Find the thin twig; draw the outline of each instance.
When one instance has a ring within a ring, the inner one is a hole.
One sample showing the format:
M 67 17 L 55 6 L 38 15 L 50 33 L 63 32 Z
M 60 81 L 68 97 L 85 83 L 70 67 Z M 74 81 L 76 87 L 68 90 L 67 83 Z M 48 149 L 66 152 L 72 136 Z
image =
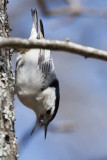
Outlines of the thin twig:
M 1 38 L 0 41 L 0 48 L 8 47 L 11 48 L 28 48 L 26 49 L 35 48 L 40 48 L 54 50 L 64 51 L 75 54 L 83 56 L 86 58 L 94 58 L 107 61 L 107 51 L 105 51 L 97 49 L 90 47 L 88 47 L 74 43 L 66 41 L 50 40 L 34 40 L 36 41 L 24 39 L 18 38 Z

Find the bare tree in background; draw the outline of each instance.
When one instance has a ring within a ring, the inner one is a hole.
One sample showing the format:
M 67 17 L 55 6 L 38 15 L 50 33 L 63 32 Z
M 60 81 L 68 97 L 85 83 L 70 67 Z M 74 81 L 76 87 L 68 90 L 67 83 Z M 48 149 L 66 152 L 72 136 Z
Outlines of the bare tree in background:
M 87 16 L 86 15 L 90 16 L 94 15 L 92 16 L 98 16 L 105 17 L 106 19 L 107 15 L 107 10 L 105 9 L 96 9 L 88 8 L 84 6 L 83 5 L 81 2 L 81 0 L 62 0 L 66 2 L 66 3 L 67 4 L 62 7 L 58 7 L 50 10 L 47 6 L 47 4 L 50 2 L 46 0 L 36 0 L 43 14 L 49 16 L 55 15 L 59 15 L 63 14 L 68 15 L 71 19 L 74 18 L 78 17 L 79 16 L 83 15 Z
M 15 134 L 14 127 L 14 123 L 15 119 L 14 116 L 14 109 L 13 104 L 14 96 L 13 98 L 14 92 L 14 86 L 13 88 L 14 81 L 11 68 L 10 59 L 11 54 L 9 49 L 5 48 L 1 48 L 0 51 L 0 160 L 16 160 L 17 158 L 17 151 Z M 6 39 L 9 35 L 10 28 L 9 27 L 8 22 L 8 18 L 6 10 L 6 6 L 8 2 L 7 0 L 0 0 L 0 39 L 2 39 L 2 37 L 6 37 Z
M 46 16 L 61 15 L 65 15 L 65 17 L 61 20 L 57 22 L 52 26 L 55 28 L 63 26 L 61 25 L 67 24 L 71 22 L 77 18 L 79 17 L 86 16 L 91 17 L 89 16 L 93 17 L 91 16 L 97 17 L 101 17 L 106 18 L 107 16 L 107 9 L 98 9 L 85 7 L 82 3 L 82 0 L 61 0 L 66 3 L 65 4 L 65 5 L 58 7 L 49 9 L 48 4 L 51 0 L 50 1 L 46 0 L 35 0 L 38 4 L 42 13 Z

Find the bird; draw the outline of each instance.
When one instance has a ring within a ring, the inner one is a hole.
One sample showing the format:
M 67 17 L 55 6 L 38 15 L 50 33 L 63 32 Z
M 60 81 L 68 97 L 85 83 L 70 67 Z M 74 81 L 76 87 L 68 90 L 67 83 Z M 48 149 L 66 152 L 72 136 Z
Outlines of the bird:
M 22 104 L 31 109 L 35 112 L 36 116 L 36 122 L 32 130 L 31 134 L 34 134 L 33 133 L 37 127 L 43 127 L 44 129 L 44 135 L 46 139 L 48 125 L 55 117 L 59 107 L 60 96 L 60 92 L 59 81 L 57 77 L 51 51 L 46 49 L 39 48 L 33 49 L 22 49 L 18 54 L 18 56 L 16 60 L 15 79 L 15 90 L 18 97 Z M 43 23 L 41 19 L 40 19 L 38 23 L 38 13 L 36 9 L 31 9 L 31 13 L 33 22 L 31 32 L 29 39 L 30 40 L 35 40 L 39 41 L 40 39 L 45 41 L 44 30 Z

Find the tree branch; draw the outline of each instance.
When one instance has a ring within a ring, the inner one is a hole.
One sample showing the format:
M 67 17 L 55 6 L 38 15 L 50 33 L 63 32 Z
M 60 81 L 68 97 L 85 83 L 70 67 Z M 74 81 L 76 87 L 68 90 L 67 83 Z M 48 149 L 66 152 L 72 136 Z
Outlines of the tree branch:
M 31 40 L 16 38 L 1 38 L 0 41 L 0 48 L 8 47 L 11 48 L 19 48 L 17 49 L 22 48 L 20 49 L 25 48 L 29 49 L 32 48 L 39 48 L 55 50 L 65 51 L 68 52 L 82 56 L 84 56 L 86 58 L 93 58 L 107 61 L 107 51 L 105 51 L 93 48 L 92 47 L 88 47 L 74 43 L 66 41 L 50 40 L 34 40 L 36 41 Z

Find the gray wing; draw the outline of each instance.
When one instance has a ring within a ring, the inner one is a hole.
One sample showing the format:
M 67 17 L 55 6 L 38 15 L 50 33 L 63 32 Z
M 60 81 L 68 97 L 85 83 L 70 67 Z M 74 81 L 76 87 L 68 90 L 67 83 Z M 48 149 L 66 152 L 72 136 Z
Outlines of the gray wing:
M 41 69 L 45 77 L 49 76 L 50 73 L 51 75 L 54 71 L 54 67 L 52 59 L 48 59 L 50 60 L 44 60 L 41 64 Z
M 55 78 L 56 79 L 55 69 L 54 68 L 54 64 L 52 58 L 50 54 L 50 50 L 49 52 L 46 50 L 41 50 L 38 62 L 39 68 L 40 68 L 42 72 L 44 77 L 44 81 L 43 88 L 47 88 L 52 82 Z

